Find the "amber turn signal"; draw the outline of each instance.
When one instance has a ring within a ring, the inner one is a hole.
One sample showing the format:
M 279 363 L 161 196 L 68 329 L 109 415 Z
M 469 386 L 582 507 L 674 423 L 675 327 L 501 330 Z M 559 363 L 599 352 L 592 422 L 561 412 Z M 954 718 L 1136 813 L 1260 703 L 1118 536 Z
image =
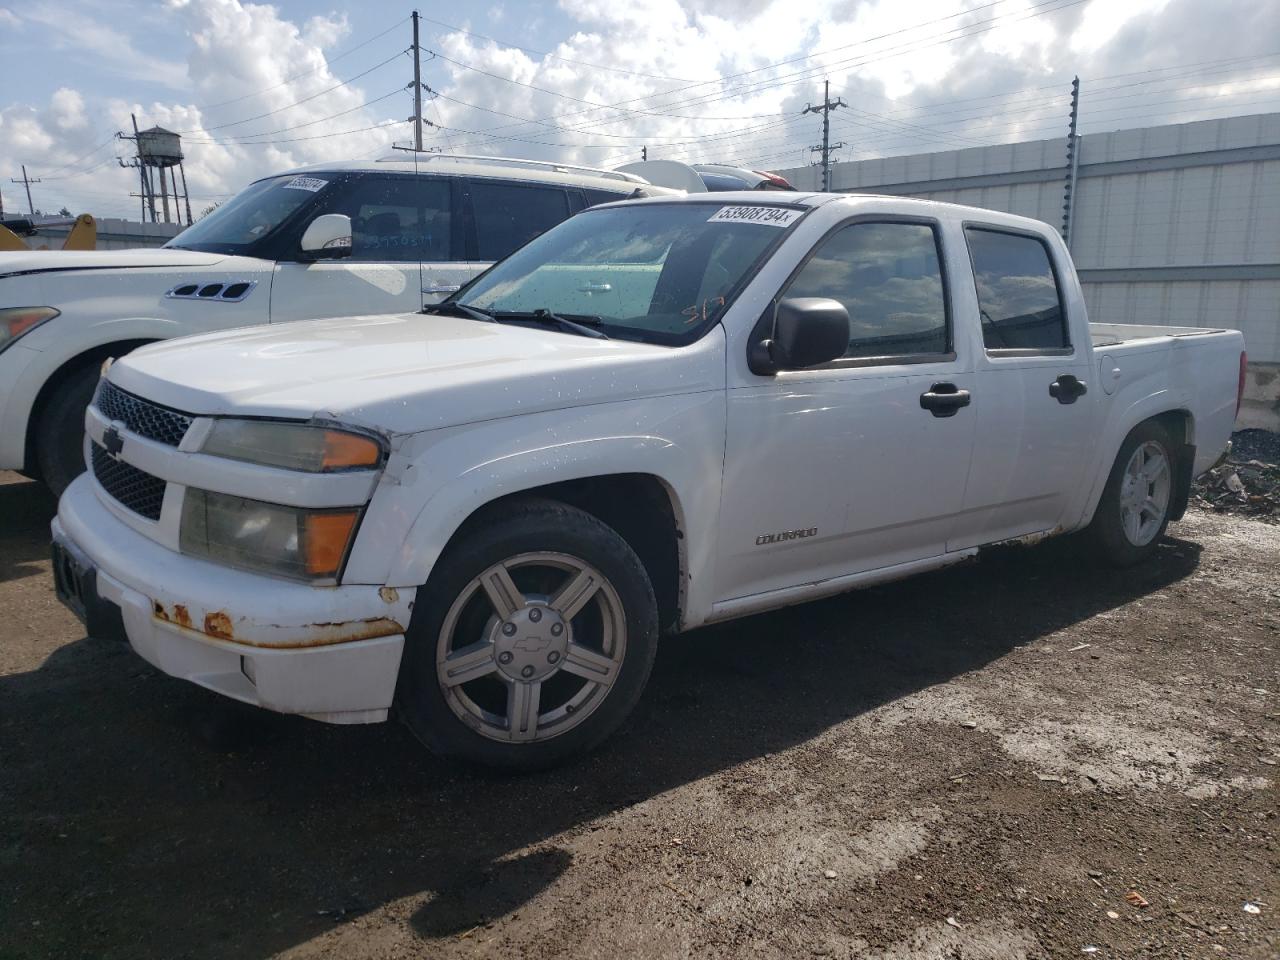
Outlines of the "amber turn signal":
M 307 575 L 319 577 L 336 576 L 341 566 L 353 533 L 358 516 L 357 511 L 341 512 L 309 513 L 305 517 L 304 545 Z
M 329 470 L 377 466 L 381 457 L 381 450 L 379 444 L 366 436 L 335 430 L 325 430 L 321 470 Z

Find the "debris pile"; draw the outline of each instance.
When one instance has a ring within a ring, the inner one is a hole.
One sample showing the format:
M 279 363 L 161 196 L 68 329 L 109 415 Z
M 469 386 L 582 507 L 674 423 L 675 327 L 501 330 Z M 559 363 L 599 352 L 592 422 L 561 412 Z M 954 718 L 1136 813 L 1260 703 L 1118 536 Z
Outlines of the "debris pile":
M 1262 430 L 1251 429 L 1238 432 L 1232 438 L 1233 446 L 1231 454 L 1225 462 L 1197 479 L 1193 486 L 1194 503 L 1216 512 L 1240 514 L 1280 523 L 1280 434 Z

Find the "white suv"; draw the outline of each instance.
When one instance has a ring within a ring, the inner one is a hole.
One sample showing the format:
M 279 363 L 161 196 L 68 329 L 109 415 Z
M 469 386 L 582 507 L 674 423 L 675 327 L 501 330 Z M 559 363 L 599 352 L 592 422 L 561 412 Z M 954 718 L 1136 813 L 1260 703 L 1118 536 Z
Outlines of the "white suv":
M 600 202 L 670 193 L 633 174 L 530 161 L 436 155 L 399 154 L 377 161 L 316 166 L 258 180 L 159 250 L 0 253 L 0 469 L 15 469 L 40 478 L 58 493 L 83 469 L 83 421 L 103 360 L 156 340 L 270 322 L 414 311 L 454 291 L 492 263 L 582 209 Z

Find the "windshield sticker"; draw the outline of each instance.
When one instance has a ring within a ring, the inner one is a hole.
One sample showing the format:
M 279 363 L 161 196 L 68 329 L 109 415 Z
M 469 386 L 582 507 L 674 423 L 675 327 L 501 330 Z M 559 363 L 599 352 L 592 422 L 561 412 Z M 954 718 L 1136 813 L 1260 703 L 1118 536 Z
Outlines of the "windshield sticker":
M 779 227 L 787 227 L 802 215 L 802 211 L 770 206 L 726 206 L 719 209 L 707 222 L 740 222 L 761 224 Z
M 322 189 L 327 185 L 327 181 L 322 179 L 300 176 L 293 178 L 287 183 L 282 186 L 287 189 L 294 189 L 305 190 L 311 192 L 317 192 Z

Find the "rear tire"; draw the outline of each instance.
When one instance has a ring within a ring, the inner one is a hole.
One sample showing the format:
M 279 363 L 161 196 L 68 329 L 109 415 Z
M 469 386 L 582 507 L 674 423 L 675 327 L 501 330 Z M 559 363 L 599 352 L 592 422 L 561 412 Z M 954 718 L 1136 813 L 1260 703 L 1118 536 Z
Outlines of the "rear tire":
M 658 633 L 658 607 L 647 572 L 631 547 L 617 532 L 589 513 L 559 502 L 531 498 L 500 504 L 470 522 L 438 561 L 415 603 L 397 685 L 397 712 L 421 742 L 437 755 L 503 769 L 530 770 L 553 766 L 594 748 L 619 726 L 638 702 L 655 658 Z
M 60 382 L 37 417 L 35 428 L 35 459 L 43 481 L 56 496 L 60 496 L 66 488 L 86 468 L 83 450 L 85 412 L 92 400 L 100 375 L 98 363 L 81 367 Z
M 1117 567 L 1128 567 L 1144 561 L 1154 554 L 1167 527 L 1173 501 L 1177 466 L 1174 445 L 1166 429 L 1154 421 L 1146 421 L 1133 429 L 1122 444 L 1109 476 L 1088 531 L 1098 551 L 1106 561 Z

